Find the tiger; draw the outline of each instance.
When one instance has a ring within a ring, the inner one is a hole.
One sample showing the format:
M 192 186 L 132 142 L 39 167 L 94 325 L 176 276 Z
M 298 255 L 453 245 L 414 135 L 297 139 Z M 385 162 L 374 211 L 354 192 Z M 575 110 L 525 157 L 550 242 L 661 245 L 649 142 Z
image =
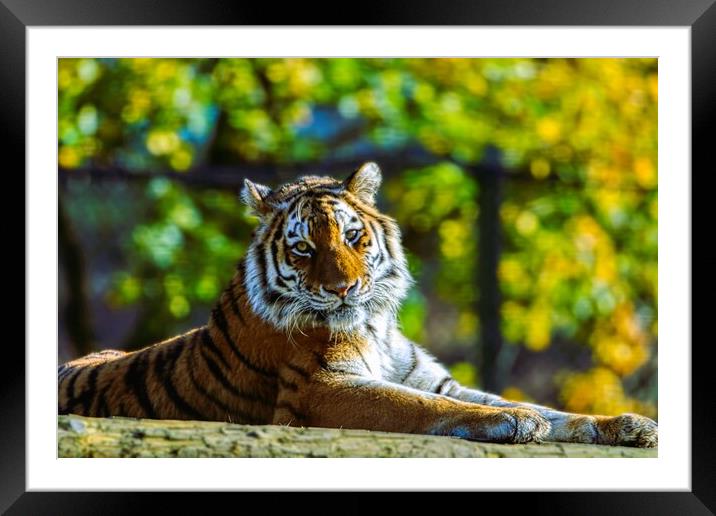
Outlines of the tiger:
M 657 422 L 634 413 L 609 416 L 570 413 L 532 403 L 511 401 L 500 396 L 461 385 L 433 355 L 401 333 L 397 312 L 412 283 L 397 221 L 377 209 L 376 198 L 383 176 L 377 163 L 367 161 L 343 180 L 309 174 L 275 189 L 246 179 L 239 197 L 259 220 L 249 245 L 204 326 L 134 352 L 106 350 L 67 362 L 58 368 L 58 413 L 90 416 L 222 421 L 240 424 L 343 428 L 456 437 L 475 441 L 501 443 L 523 443 L 549 441 L 644 447 L 657 447 Z

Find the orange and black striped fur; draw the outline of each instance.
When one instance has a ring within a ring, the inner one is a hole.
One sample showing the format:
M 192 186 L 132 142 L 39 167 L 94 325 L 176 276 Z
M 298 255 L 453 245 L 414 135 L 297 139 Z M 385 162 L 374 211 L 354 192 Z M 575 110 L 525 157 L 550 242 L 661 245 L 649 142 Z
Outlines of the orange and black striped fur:
M 375 208 L 374 198 L 382 177 L 375 163 L 366 163 L 345 181 L 309 176 L 275 190 L 247 181 L 241 197 L 261 219 L 249 249 L 214 308 L 207 325 L 135 352 L 105 351 L 74 360 L 59 367 L 59 412 L 85 415 L 232 421 L 238 423 L 337 427 L 456 436 L 476 440 L 514 443 L 545 440 L 628 445 L 646 447 L 657 445 L 657 424 L 648 418 L 629 413 L 616 417 L 570 414 L 537 405 L 513 402 L 459 385 L 435 359 L 400 333 L 396 319 L 397 309 L 411 283 L 396 223 Z

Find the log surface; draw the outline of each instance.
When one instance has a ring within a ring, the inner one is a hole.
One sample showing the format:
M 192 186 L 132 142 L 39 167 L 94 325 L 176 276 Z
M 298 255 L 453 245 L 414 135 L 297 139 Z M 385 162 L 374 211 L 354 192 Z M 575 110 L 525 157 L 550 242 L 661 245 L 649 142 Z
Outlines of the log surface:
M 242 425 L 218 422 L 138 419 L 121 417 L 105 418 L 92 418 L 73 415 L 58 416 L 58 457 L 250 457 L 259 458 L 282 457 L 393 457 L 451 457 L 474 458 L 499 457 L 618 457 L 657 457 L 657 450 L 610 446 L 558 443 L 515 445 L 471 442 L 459 438 L 340 429 L 314 428 L 300 428 L 271 425 Z

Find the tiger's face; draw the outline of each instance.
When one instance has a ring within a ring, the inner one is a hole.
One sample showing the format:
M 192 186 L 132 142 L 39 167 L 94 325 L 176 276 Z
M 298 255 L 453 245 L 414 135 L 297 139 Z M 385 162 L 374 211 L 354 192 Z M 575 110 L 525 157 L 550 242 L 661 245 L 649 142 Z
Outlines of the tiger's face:
M 267 187 L 247 181 L 241 197 L 261 219 L 246 259 L 246 284 L 253 310 L 282 330 L 290 330 L 307 325 L 325 325 L 335 332 L 347 332 L 361 326 L 372 317 L 396 312 L 411 282 L 400 242 L 400 233 L 394 221 L 375 208 L 374 197 L 381 180 L 380 171 L 375 163 L 366 163 L 344 182 L 325 177 L 307 176 L 273 191 Z

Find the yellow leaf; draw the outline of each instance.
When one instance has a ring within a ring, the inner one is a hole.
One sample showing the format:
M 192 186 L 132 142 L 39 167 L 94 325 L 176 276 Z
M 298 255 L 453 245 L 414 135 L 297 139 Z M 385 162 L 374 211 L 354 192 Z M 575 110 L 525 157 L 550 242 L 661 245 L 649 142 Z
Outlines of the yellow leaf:
M 537 124 L 537 133 L 546 143 L 554 143 L 559 140 L 561 133 L 561 126 L 560 122 L 550 117 L 546 117 L 539 120 Z

